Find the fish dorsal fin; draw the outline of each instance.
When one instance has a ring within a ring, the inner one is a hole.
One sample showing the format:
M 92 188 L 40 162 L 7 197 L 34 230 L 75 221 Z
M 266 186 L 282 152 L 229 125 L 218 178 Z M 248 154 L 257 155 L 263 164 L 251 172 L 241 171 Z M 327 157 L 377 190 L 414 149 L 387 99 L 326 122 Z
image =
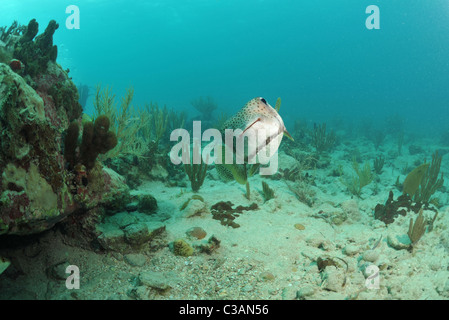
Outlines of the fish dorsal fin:
M 275 110 L 279 113 L 279 112 L 281 105 L 281 98 L 279 97 L 276 102 L 275 106 Z

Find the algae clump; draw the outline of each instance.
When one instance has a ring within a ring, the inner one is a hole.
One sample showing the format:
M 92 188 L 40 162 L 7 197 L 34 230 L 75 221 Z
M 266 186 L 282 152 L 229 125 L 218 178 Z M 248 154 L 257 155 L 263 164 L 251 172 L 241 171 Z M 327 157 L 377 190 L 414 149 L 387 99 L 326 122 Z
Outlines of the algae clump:
M 186 241 L 182 239 L 178 239 L 172 243 L 172 250 L 175 255 L 179 256 L 188 257 L 192 255 L 194 251 L 194 250 Z

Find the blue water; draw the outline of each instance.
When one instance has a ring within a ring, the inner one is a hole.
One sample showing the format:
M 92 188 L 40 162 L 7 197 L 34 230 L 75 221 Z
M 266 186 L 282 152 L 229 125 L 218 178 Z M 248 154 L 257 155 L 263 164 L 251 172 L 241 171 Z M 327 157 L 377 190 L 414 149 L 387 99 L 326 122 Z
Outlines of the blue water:
M 449 172 L 449 0 L 25 0 L 0 0 L 0 27 L 37 19 L 42 34 L 52 18 L 60 24 L 53 41 L 58 47 L 57 62 L 66 69 L 76 85 L 112 87 L 118 101 L 133 86 L 135 107 L 154 102 L 189 114 L 184 128 L 191 129 L 191 121 L 202 118 L 190 101 L 210 95 L 219 106 L 211 120 L 204 112 L 202 131 L 215 124 L 221 110 L 232 116 L 249 100 L 262 96 L 274 107 L 277 97 L 283 98 L 280 114 L 296 142 L 283 138 L 279 151 L 278 172 L 273 177 L 254 174 L 245 166 L 175 166 L 167 155 L 176 153 L 167 137 L 159 137 L 151 120 L 135 134 L 136 140 L 113 127 L 121 146 L 147 147 L 146 151 L 126 154 L 124 149 L 115 149 L 121 156 L 105 160 L 96 153 L 114 145 L 114 135 L 108 131 L 106 118 L 92 124 L 84 123 L 81 138 L 76 123 L 68 127 L 66 116 L 76 118 L 73 104 L 60 103 L 71 87 L 48 86 L 17 69 L 29 85 L 41 84 L 38 94 L 24 87 L 16 100 L 15 89 L 10 83 L 17 75 L 0 78 L 0 110 L 0 141 L 0 183 L 0 299 L 267 299 L 449 299 L 449 197 L 447 179 Z M 81 270 L 81 291 L 67 291 L 66 264 Z M 67 7 L 75 3 L 80 9 L 80 30 L 66 28 Z M 380 11 L 380 30 L 368 30 L 366 7 L 376 5 Z M 407 208 L 407 192 L 416 200 L 432 187 L 430 198 L 424 199 L 418 216 Z M 335 135 L 327 134 L 327 143 L 314 138 L 313 124 L 325 122 Z M 41 121 L 36 94 L 44 98 L 47 121 Z M 90 115 L 94 111 L 92 95 L 83 111 Z M 372 290 L 370 279 L 380 280 L 380 291 Z M 187 175 L 189 169 L 202 171 L 195 180 Z M 28 235 L 54 224 L 59 223 L 48 232 Z M 0 46 L 0 61 L 8 62 L 9 58 Z M 223 172 L 236 182 L 221 182 Z M 278 141 L 275 135 L 269 136 L 270 147 Z M 135 128 L 133 114 L 126 129 Z M 298 129 L 296 119 L 310 127 Z M 234 224 L 235 212 L 245 214 Z M 253 127 L 266 126 L 251 118 Z M 88 167 L 96 159 L 104 162 L 99 165 Z M 396 211 L 401 215 L 392 223 Z
M 448 127 L 449 83 L 449 2 L 441 0 L 403 0 L 389 1 L 363 0 L 343 1 L 327 0 L 309 1 L 287 0 L 177 0 L 104 1 L 82 0 L 75 2 L 80 10 L 80 30 L 65 29 L 66 9 L 73 1 L 57 0 L 0 0 L 2 25 L 10 25 L 14 19 L 26 25 L 31 18 L 37 18 L 42 33 L 49 20 L 56 19 L 60 25 L 54 39 L 59 48 L 58 62 L 65 68 L 69 68 L 75 84 L 84 83 L 93 87 L 99 83 L 112 86 L 117 96 L 123 95 L 127 87 L 135 87 L 135 104 L 140 105 L 151 101 L 196 114 L 189 101 L 200 96 L 212 96 L 222 110 L 232 113 L 253 97 L 264 96 L 273 106 L 277 97 L 281 97 L 283 103 L 281 113 L 288 125 L 292 119 L 297 118 L 325 121 L 336 116 L 354 121 L 360 118 L 379 123 L 389 116 L 399 114 L 408 126 L 425 132 Z M 366 7 L 373 4 L 380 8 L 380 30 L 369 30 L 365 27 Z M 92 112 L 92 101 L 89 101 L 86 112 Z

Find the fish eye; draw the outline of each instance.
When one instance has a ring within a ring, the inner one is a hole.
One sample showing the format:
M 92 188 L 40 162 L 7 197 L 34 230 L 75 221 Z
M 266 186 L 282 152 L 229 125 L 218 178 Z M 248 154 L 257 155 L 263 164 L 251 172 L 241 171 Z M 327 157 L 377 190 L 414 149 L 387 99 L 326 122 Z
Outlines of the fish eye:
M 261 97 L 260 100 L 265 104 L 267 104 L 267 101 L 265 99 Z

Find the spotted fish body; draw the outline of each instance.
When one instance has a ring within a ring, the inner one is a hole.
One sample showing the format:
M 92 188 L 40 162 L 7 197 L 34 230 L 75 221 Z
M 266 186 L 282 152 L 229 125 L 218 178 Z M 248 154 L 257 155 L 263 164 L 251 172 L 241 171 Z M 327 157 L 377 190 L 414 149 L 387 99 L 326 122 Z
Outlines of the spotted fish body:
M 254 160 L 256 156 L 261 154 L 262 152 L 269 157 L 273 156 L 278 149 L 282 140 L 284 134 L 291 138 L 285 127 L 283 120 L 275 109 L 269 105 L 265 99 L 261 97 L 257 97 L 248 102 L 237 114 L 225 122 L 222 129 L 232 129 L 234 130 L 239 129 L 243 131 L 240 137 L 236 137 L 238 144 L 238 139 L 242 139 L 246 136 L 256 138 L 252 141 L 257 141 L 257 145 L 252 151 L 247 148 L 245 150 L 245 163 Z M 266 139 L 265 140 L 257 139 L 257 135 L 260 130 L 264 131 Z

